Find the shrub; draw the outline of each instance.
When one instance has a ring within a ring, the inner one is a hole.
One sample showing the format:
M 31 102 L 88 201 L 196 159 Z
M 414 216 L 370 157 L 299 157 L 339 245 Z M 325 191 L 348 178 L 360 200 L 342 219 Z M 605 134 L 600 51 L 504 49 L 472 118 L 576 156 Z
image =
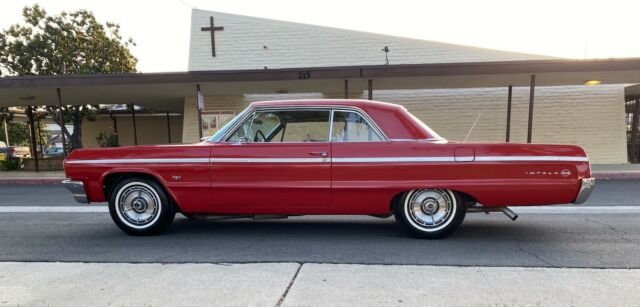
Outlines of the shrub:
M 23 161 L 19 158 L 15 157 L 8 157 L 7 159 L 3 160 L 0 161 L 0 169 L 5 170 L 16 170 L 21 169 L 23 165 Z

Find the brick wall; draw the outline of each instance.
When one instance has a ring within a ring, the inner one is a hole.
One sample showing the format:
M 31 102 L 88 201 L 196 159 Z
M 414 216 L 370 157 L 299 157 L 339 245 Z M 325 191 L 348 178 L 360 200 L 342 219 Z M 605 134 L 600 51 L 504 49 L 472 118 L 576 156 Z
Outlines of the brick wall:
M 304 24 L 244 16 L 194 9 L 192 13 L 190 39 L 189 70 L 224 70 L 299 67 L 358 65 L 378 65 L 385 64 L 385 52 L 380 50 L 387 45 L 390 50 L 388 54 L 390 64 L 470 62 L 517 60 L 552 58 L 547 56 L 526 54 L 406 38 Z M 214 17 L 216 26 L 223 26 L 224 30 L 215 32 L 216 58 L 212 57 L 211 48 L 211 32 L 201 31 L 201 27 L 209 26 L 210 15 Z

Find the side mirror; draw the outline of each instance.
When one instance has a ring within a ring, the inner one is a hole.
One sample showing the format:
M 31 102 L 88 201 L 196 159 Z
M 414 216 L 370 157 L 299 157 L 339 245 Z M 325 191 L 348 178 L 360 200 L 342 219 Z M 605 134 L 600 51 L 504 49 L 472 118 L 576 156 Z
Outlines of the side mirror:
M 201 138 L 200 137 L 200 141 L 204 141 L 208 139 L 209 137 L 210 136 L 205 136 Z
M 239 139 L 238 137 L 238 141 L 237 144 L 245 144 L 249 142 L 247 137 L 240 137 Z

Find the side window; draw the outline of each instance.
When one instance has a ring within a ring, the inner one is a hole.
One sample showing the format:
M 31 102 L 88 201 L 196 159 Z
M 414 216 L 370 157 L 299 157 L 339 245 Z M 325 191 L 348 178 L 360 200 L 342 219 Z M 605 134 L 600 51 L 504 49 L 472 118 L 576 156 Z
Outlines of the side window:
M 245 121 L 227 141 L 236 142 L 243 138 L 250 142 L 326 142 L 328 138 L 329 124 L 329 111 L 303 110 L 293 110 L 289 111 L 259 111 L 251 118 Z
M 249 130 L 251 123 L 253 119 L 253 115 L 247 119 L 245 121 L 227 140 L 229 142 L 238 142 L 242 139 L 249 141 Z
M 365 142 L 382 141 L 381 137 L 368 123 L 361 115 L 355 112 L 347 111 L 334 111 L 331 141 L 334 142 Z

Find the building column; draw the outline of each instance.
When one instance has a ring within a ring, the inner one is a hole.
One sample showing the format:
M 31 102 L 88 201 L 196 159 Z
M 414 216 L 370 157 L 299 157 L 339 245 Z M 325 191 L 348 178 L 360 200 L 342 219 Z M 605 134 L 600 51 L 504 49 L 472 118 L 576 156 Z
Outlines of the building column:
M 631 126 L 630 145 L 631 150 L 628 151 L 631 156 L 632 157 L 628 157 L 631 163 L 635 163 L 640 162 L 640 130 L 639 132 L 640 126 L 640 99 L 636 98 L 634 105 L 633 114 Z
M 35 171 L 39 172 L 39 165 L 38 154 L 36 146 L 36 133 L 34 125 L 34 121 L 33 108 L 32 106 L 27 106 L 27 115 L 29 127 L 30 141 L 31 153 L 34 164 Z
M 170 115 L 169 111 L 166 111 L 167 130 L 168 142 L 170 144 L 172 143 L 171 136 L 171 128 L 170 119 Z
M 347 99 L 349 98 L 349 81 L 350 80 L 346 79 L 344 81 L 344 98 Z
M 530 91 L 529 106 L 528 128 L 527 137 L 527 143 L 531 143 L 532 141 L 532 132 L 533 118 L 534 102 L 535 84 L 536 80 L 536 76 L 535 75 L 531 75 Z
M 37 127 L 36 125 L 37 131 L 37 142 L 40 148 L 40 152 L 44 154 L 44 150 L 42 142 L 43 140 L 41 128 L 40 121 L 38 118 L 36 121 Z
M 202 130 L 202 111 L 204 108 L 204 98 L 201 92 L 199 84 L 196 84 L 196 100 L 197 106 L 198 126 L 198 130 L 199 139 L 200 141 L 203 137 Z
M 117 124 L 117 117 L 114 116 L 112 111 L 110 111 L 110 117 L 113 123 L 114 136 L 116 137 L 116 142 L 119 146 L 119 140 Z
M 506 142 L 509 142 L 510 140 L 511 118 L 512 106 L 512 87 L 510 84 L 508 87 L 507 112 L 506 131 Z
M 134 141 L 134 145 L 138 145 L 137 132 L 136 123 L 136 119 L 135 106 L 132 102 L 131 106 L 132 118 L 133 127 Z
M 64 122 L 64 112 L 62 106 L 61 90 L 62 89 L 58 88 L 56 89 L 57 93 L 58 108 L 59 116 L 59 123 L 61 134 L 61 139 L 63 151 L 63 156 L 65 159 L 67 155 L 66 148 L 66 136 L 64 132 L 65 131 Z
M 8 122 L 5 118 L 3 121 L 4 127 L 5 141 L 6 139 L 7 146 L 10 146 L 10 143 L 8 131 Z
M 373 84 L 372 79 L 369 79 L 368 82 L 368 100 L 373 100 Z

